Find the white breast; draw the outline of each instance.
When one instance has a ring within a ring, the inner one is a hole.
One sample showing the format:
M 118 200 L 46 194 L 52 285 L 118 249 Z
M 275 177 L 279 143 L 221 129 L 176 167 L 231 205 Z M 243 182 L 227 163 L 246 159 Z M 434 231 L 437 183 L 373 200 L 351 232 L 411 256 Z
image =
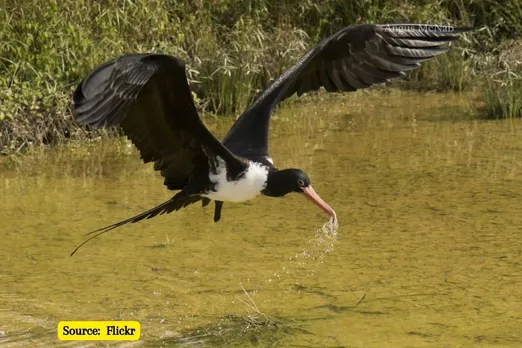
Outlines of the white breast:
M 215 184 L 215 192 L 211 191 L 206 194 L 201 195 L 214 200 L 234 202 L 240 202 L 252 199 L 259 195 L 264 188 L 265 188 L 268 174 L 268 169 L 264 166 L 258 163 L 250 162 L 245 174 L 238 181 L 227 181 L 227 172 L 225 163 L 221 158 L 217 157 L 219 164 L 217 168 L 216 174 L 210 173 L 209 176 L 210 181 Z

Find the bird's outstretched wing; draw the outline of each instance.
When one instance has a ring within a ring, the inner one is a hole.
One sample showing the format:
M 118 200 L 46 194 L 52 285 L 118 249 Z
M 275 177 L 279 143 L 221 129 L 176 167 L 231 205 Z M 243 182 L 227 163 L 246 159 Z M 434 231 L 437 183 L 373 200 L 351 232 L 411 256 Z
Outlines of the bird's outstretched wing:
M 220 156 L 230 167 L 240 169 L 242 162 L 229 152 L 208 130 L 201 121 L 194 105 L 186 76 L 184 63 L 175 57 L 159 54 L 128 54 L 107 62 L 92 70 L 76 89 L 73 96 L 75 120 L 79 123 L 99 128 L 119 125 L 141 153 L 141 157 L 145 163 L 154 161 L 154 169 L 160 171 L 169 189 L 182 189 L 186 184 L 191 174 L 196 170 L 208 171 L 209 156 Z
M 245 169 L 245 163 L 230 152 L 211 134 L 201 121 L 195 108 L 188 84 L 183 62 L 172 56 L 157 54 L 129 54 L 104 63 L 90 72 L 77 88 L 73 96 L 75 118 L 79 123 L 99 128 L 103 127 L 120 126 L 139 151 L 144 162 L 154 162 L 154 169 L 160 171 L 165 180 L 165 185 L 172 190 L 183 190 L 194 175 L 207 175 L 219 156 L 226 162 L 229 175 L 233 176 Z M 95 237 L 122 225 L 178 210 L 203 199 L 197 192 L 180 191 L 171 199 L 143 213 L 98 230 L 96 235 L 90 238 L 81 245 Z
M 385 25 L 361 24 L 342 29 L 324 40 L 301 57 L 296 64 L 289 68 L 265 90 L 257 98 L 253 103 L 238 119 L 223 140 L 224 145 L 236 154 L 248 158 L 268 158 L 268 133 L 270 117 L 276 104 L 294 94 L 300 96 L 306 92 L 318 90 L 322 86 L 329 92 L 354 91 L 404 75 L 404 72 L 420 66 L 420 62 L 424 61 L 449 50 L 447 43 L 456 40 L 460 34 L 472 28 L 417 24 L 395 24 Z

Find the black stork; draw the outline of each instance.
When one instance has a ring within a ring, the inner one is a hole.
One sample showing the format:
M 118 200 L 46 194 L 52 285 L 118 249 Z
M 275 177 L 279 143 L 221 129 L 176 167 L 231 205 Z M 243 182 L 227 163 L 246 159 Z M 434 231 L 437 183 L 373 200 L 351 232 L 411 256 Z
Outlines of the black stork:
M 300 169 L 276 169 L 268 150 L 268 135 L 270 118 L 277 103 L 295 94 L 300 95 L 323 87 L 327 92 L 355 91 L 402 76 L 405 71 L 418 67 L 420 63 L 449 50 L 448 44 L 470 28 L 419 24 L 398 24 L 384 25 L 363 24 L 343 28 L 311 49 L 266 88 L 237 120 L 221 142 L 210 133 L 199 117 L 188 85 L 184 63 L 178 58 L 162 54 L 127 54 L 107 62 L 92 70 L 73 93 L 74 113 L 77 122 L 97 128 L 119 126 L 138 149 L 144 162 L 154 162 L 154 168 L 165 178 L 164 183 L 169 190 L 180 190 L 171 199 L 143 213 L 92 232 L 97 233 L 78 247 L 73 253 L 89 240 L 122 225 L 173 212 L 199 201 L 205 206 L 215 200 L 214 221 L 219 221 L 223 202 L 240 202 L 252 199 L 259 195 L 282 197 L 291 192 L 300 193 L 316 204 L 336 221 L 336 212 L 319 197 L 312 187 L 309 177 Z

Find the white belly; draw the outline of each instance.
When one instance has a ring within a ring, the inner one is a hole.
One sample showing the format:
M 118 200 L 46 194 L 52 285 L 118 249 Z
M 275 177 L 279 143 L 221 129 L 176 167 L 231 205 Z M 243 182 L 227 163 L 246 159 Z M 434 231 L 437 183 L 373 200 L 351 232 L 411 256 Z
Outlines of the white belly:
M 260 164 L 251 162 L 245 174 L 239 181 L 227 181 L 226 165 L 218 156 L 219 165 L 217 169 L 217 174 L 209 174 L 210 181 L 215 184 L 215 192 L 211 191 L 206 194 L 202 194 L 202 196 L 215 200 L 230 202 L 240 202 L 252 199 L 259 195 L 266 185 L 268 170 Z

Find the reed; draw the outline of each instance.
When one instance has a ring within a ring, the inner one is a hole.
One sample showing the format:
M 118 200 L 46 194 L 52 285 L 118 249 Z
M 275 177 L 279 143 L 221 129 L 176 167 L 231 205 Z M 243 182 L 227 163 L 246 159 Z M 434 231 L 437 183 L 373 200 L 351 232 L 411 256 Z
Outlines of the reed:
M 504 47 L 501 47 L 496 51 L 484 56 L 480 66 L 479 89 L 484 105 L 484 116 L 487 118 L 512 118 L 522 116 L 522 40 L 506 42 Z

